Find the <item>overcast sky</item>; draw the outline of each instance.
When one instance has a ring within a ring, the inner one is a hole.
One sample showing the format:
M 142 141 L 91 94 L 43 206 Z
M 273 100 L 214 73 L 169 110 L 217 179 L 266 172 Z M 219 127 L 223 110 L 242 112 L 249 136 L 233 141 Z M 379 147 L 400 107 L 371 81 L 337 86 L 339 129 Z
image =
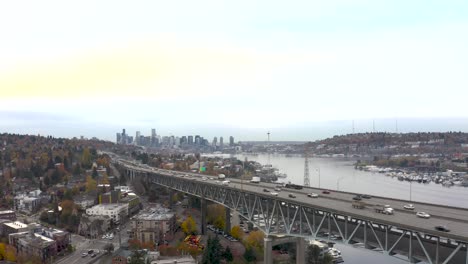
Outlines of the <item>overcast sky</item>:
M 395 120 L 399 120 L 399 131 L 468 131 L 468 124 L 468 1 L 377 1 L 271 1 L 114 1 L 1 1 L 0 9 L 0 132 L 8 132 L 62 136 L 93 136 L 113 140 L 116 132 L 124 128 L 133 135 L 137 129 L 147 136 L 154 127 L 160 135 L 200 134 L 208 138 L 233 135 L 240 140 L 265 140 L 267 131 L 272 131 L 272 140 L 309 140 L 352 132 L 352 120 L 355 120 L 355 132 L 373 131 L 373 119 L 377 130 L 396 131 Z

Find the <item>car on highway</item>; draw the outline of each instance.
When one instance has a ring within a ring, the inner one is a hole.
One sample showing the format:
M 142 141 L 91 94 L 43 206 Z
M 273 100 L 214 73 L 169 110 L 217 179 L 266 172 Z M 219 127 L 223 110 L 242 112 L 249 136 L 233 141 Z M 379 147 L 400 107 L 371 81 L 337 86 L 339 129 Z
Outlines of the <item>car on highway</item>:
M 263 192 L 269 192 L 269 190 L 267 189 L 263 189 Z
M 274 196 L 278 196 L 278 193 L 276 192 L 270 192 L 270 194 Z
M 290 193 L 288 196 L 288 197 L 292 198 L 296 198 L 296 196 L 295 195 Z
M 84 252 L 80 255 L 83 257 L 85 257 L 89 254 L 85 252 Z
M 91 254 L 91 258 L 92 258 L 96 257 L 96 253 L 92 253 L 94 254 Z
M 274 190 L 278 192 L 281 191 L 281 188 L 275 187 Z
M 417 216 L 421 218 L 425 218 L 426 219 L 430 218 L 430 215 L 428 213 L 424 212 L 417 212 L 416 215 Z
M 407 204 L 403 206 L 404 209 L 409 210 L 414 210 L 415 208 L 413 204 Z
M 362 200 L 362 199 L 360 195 L 357 195 L 355 196 L 351 199 L 358 201 Z
M 450 232 L 450 229 L 445 226 L 439 225 L 434 227 L 436 228 L 435 229 L 438 231 L 446 232 Z
M 361 198 L 367 199 L 371 199 L 373 197 L 371 196 L 366 194 L 363 194 L 362 196 L 361 194 Z
M 314 198 L 318 198 L 318 194 L 314 193 L 310 193 L 306 195 L 309 197 Z
M 323 190 L 322 193 L 325 194 L 330 194 L 330 191 L 328 190 Z

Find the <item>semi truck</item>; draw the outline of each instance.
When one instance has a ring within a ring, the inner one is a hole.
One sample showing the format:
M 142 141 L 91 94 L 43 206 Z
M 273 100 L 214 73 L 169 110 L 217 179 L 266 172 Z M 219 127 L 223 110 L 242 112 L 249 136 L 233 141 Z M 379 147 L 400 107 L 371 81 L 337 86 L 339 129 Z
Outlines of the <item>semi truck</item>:
M 250 180 L 251 183 L 259 183 L 260 181 L 260 177 L 255 176 L 251 178 L 253 179 Z
M 395 210 L 388 205 L 377 205 L 379 204 L 375 205 L 374 204 L 374 208 L 375 212 L 389 215 L 393 215 L 394 211 Z

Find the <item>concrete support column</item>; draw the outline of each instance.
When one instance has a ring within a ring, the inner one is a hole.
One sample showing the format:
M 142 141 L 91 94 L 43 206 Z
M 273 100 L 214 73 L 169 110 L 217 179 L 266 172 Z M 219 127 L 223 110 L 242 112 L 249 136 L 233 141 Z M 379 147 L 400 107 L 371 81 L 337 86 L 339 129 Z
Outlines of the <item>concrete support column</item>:
M 169 189 L 168 191 L 169 195 L 169 208 L 172 209 L 173 209 L 174 204 L 173 199 L 173 197 L 175 193 L 173 189 Z
M 305 260 L 305 242 L 304 238 L 297 238 L 296 247 L 296 263 L 306 263 Z
M 230 217 L 231 212 L 230 208 L 227 208 L 226 206 L 225 211 L 225 219 L 226 217 L 225 226 L 225 233 L 226 233 L 230 234 L 231 230 L 231 215 Z
M 206 235 L 206 223 L 207 205 L 207 200 L 202 197 L 201 199 L 200 197 L 201 205 L 201 233 L 202 235 Z
M 273 264 L 272 251 L 272 238 L 268 237 L 265 237 L 264 240 L 264 259 L 263 263 L 266 264 Z M 296 262 L 299 263 L 301 262 Z

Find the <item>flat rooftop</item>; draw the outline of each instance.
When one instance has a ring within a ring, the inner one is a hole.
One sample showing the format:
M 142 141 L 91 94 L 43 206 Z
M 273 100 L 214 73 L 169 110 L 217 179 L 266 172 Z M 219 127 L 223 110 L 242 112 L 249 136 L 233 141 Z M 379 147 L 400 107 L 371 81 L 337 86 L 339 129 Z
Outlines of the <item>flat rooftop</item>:
M 132 219 L 139 220 L 168 220 L 174 217 L 174 213 L 170 212 L 170 210 L 166 208 L 160 207 L 156 207 L 154 208 L 150 208 L 146 209 L 133 217 L 132 218 Z
M 28 225 L 20 222 L 18 221 L 14 221 L 16 222 L 6 223 L 4 224 L 10 227 L 15 229 L 26 228 L 28 227 Z

